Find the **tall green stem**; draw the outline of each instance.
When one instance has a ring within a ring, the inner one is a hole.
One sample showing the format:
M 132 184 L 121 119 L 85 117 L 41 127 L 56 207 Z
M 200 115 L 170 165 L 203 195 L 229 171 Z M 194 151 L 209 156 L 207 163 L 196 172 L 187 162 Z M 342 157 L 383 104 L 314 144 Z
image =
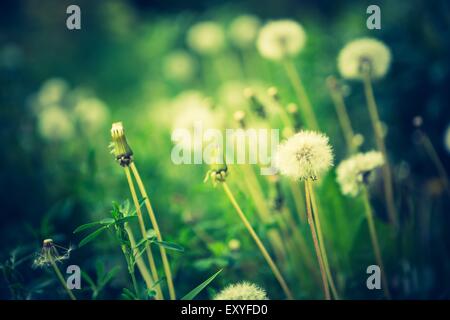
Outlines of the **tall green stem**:
M 381 270 L 381 277 L 383 285 L 385 295 L 387 299 L 391 299 L 388 283 L 386 275 L 386 270 L 383 263 L 382 257 L 374 222 L 373 217 L 372 207 L 371 207 L 368 193 L 367 189 L 363 186 L 363 197 L 366 217 L 367 219 L 372 244 L 377 263 Z
M 385 162 L 384 166 L 382 167 L 384 187 L 385 197 L 390 221 L 397 229 L 398 225 L 398 215 L 395 207 L 393 191 L 393 184 L 391 171 L 383 134 L 382 127 L 374 95 L 369 71 L 362 73 L 364 74 L 363 79 L 366 99 L 367 101 L 367 105 L 375 136 L 377 146 L 379 150 L 383 155 Z
M 318 207 L 316 201 L 314 192 L 311 181 L 307 180 L 308 188 L 313 211 L 314 220 L 316 227 L 319 240 L 319 244 L 324 263 L 325 271 L 333 294 L 336 299 L 340 299 L 337 291 L 335 285 L 334 280 L 331 273 L 328 260 L 328 257 L 325 246 L 321 227 L 319 214 Z
M 48 259 L 50 262 L 54 270 L 57 277 L 60 282 L 71 299 L 72 300 L 77 300 L 73 293 L 71 291 L 67 286 L 66 282 L 63 276 L 50 253 L 49 255 L 48 253 Z
M 144 185 L 138 171 L 133 161 L 130 166 L 133 173 L 136 179 L 137 184 L 141 194 L 142 194 L 152 225 L 155 231 L 156 235 L 158 241 L 163 241 L 162 237 L 156 218 L 155 214 L 152 207 Z M 172 300 L 176 300 L 176 295 L 171 271 L 165 248 L 161 246 L 159 246 L 162 261 L 164 270 L 167 280 L 170 298 Z
M 142 213 L 135 189 L 134 184 L 132 180 L 130 171 L 129 167 L 124 167 L 124 168 L 132 197 L 134 205 L 135 205 L 140 227 L 141 234 L 144 240 L 147 236 L 147 234 Z M 149 262 L 152 275 L 153 281 L 156 285 L 157 297 L 164 300 L 160 284 L 159 283 L 159 279 L 155 261 L 150 247 L 147 241 L 145 244 L 145 248 Z
M 335 107 L 336 112 L 347 146 L 349 154 L 354 153 L 357 149 L 354 142 L 354 133 L 345 103 L 344 99 L 341 92 L 336 88 L 334 84 L 330 84 L 329 87 L 332 100 Z
M 317 258 L 321 274 L 324 293 L 326 300 L 331 300 L 330 292 L 328 283 L 321 252 L 314 222 L 311 205 L 310 193 L 307 180 L 306 179 L 304 183 L 305 189 L 305 197 L 307 212 L 307 218 L 310 228 Z
M 314 111 L 307 94 L 302 82 L 301 78 L 295 67 L 293 63 L 290 59 L 286 59 L 283 63 L 287 74 L 296 93 L 298 99 L 301 105 L 309 127 L 314 130 L 318 130 L 319 128 L 318 122 Z
M 292 294 L 283 277 L 281 273 L 266 249 L 264 245 L 256 233 L 240 207 L 231 191 L 226 182 L 221 183 L 226 194 L 239 216 L 243 223 L 246 228 L 254 240 L 256 244 L 272 271 L 275 277 L 279 283 L 282 288 L 288 299 L 292 300 L 293 298 Z

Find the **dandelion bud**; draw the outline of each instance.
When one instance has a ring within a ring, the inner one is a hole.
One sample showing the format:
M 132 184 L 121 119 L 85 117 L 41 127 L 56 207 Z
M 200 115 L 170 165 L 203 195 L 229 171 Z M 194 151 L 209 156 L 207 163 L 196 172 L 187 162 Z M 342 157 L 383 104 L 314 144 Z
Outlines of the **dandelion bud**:
M 234 284 L 228 286 L 224 289 L 218 294 L 214 298 L 214 300 L 268 300 L 267 294 L 263 289 L 254 284 L 247 282 L 240 283 Z
M 270 97 L 276 101 L 280 101 L 280 97 L 278 91 L 276 87 L 270 87 L 267 92 Z
M 244 111 L 240 110 L 237 110 L 233 115 L 234 120 L 239 123 L 239 124 L 241 128 L 245 128 L 246 126 L 245 121 L 245 117 L 246 115 Z
M 262 118 L 266 118 L 266 113 L 265 109 L 263 105 L 256 97 L 252 89 L 251 88 L 248 88 L 244 89 L 244 96 L 248 99 L 250 100 L 250 106 L 253 111 L 260 117 Z
M 117 122 L 112 124 L 111 133 L 113 145 L 112 144 L 114 156 L 121 166 L 128 166 L 132 161 L 132 157 L 133 153 L 127 142 L 125 135 L 123 126 L 122 122 Z
M 236 239 L 232 239 L 228 242 L 228 246 L 231 251 L 238 251 L 240 249 L 241 245 L 240 241 Z
M 413 125 L 417 128 L 421 127 L 423 123 L 423 118 L 420 116 L 415 116 L 413 119 Z

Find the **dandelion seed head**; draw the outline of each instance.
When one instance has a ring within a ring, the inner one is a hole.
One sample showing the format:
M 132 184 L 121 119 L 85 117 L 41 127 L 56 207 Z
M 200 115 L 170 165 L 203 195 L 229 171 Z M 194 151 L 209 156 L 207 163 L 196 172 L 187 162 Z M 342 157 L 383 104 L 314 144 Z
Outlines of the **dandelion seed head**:
M 163 63 L 163 73 L 166 78 L 177 81 L 184 82 L 188 81 L 193 78 L 197 67 L 197 64 L 193 57 L 187 52 L 182 50 L 180 50 L 171 53 L 166 57 Z
M 306 34 L 302 26 L 295 21 L 286 19 L 287 20 L 280 20 L 267 23 L 266 25 L 262 27 L 259 33 L 257 41 L 257 47 L 260 54 L 267 59 L 278 60 L 288 57 L 296 56 L 304 47 L 306 40 Z
M 56 105 L 53 105 L 42 110 L 38 115 L 38 130 L 41 136 L 46 139 L 50 141 L 64 141 L 68 140 L 73 137 L 75 131 L 73 122 L 68 112 Z
M 300 131 L 283 142 L 278 147 L 275 159 L 276 167 L 280 173 L 296 180 L 316 179 L 325 173 L 333 164 L 333 153 L 327 136 L 321 133 L 312 131 Z
M 33 266 L 34 268 L 50 266 L 52 263 L 61 262 L 70 258 L 70 254 L 73 248 L 65 248 L 54 243 L 53 239 L 44 239 L 42 247 L 40 251 L 37 255 L 33 262 Z
M 243 282 L 239 283 L 230 285 L 225 288 L 214 297 L 214 300 L 268 300 L 267 294 L 266 294 L 265 290 L 254 284 L 249 282 Z
M 256 16 L 250 15 L 241 15 L 234 19 L 230 25 L 229 32 L 229 36 L 231 41 L 236 47 L 241 48 L 247 48 L 253 45 L 258 33 L 259 29 L 261 25 L 260 20 Z
M 359 153 L 341 162 L 337 168 L 337 181 L 341 188 L 342 194 L 354 197 L 357 196 L 361 189 L 362 184 L 364 183 L 365 175 L 384 164 L 384 159 L 382 154 L 377 151 L 370 151 L 365 153 Z
M 350 79 L 362 79 L 364 75 L 363 74 L 364 68 L 368 65 L 371 77 L 375 79 L 384 77 L 389 68 L 391 60 L 391 53 L 388 47 L 381 41 L 371 38 L 361 38 L 348 43 L 340 52 L 338 56 L 338 68 L 342 76 L 342 77 Z
M 200 54 L 209 55 L 215 54 L 223 49 L 225 45 L 225 37 L 223 29 L 220 25 L 214 22 L 210 21 L 204 21 L 206 22 L 201 22 L 194 25 L 190 28 L 187 34 L 187 43 L 190 48 Z
M 42 106 L 46 106 L 60 103 L 67 91 L 69 86 L 65 80 L 58 78 L 51 78 L 44 82 L 41 87 L 37 95 L 38 103 Z
M 93 97 L 87 98 L 81 98 L 75 106 L 74 110 L 74 114 L 84 131 L 91 133 L 96 133 L 99 129 L 103 128 L 108 120 L 109 116 L 109 109 L 102 101 L 98 99 Z

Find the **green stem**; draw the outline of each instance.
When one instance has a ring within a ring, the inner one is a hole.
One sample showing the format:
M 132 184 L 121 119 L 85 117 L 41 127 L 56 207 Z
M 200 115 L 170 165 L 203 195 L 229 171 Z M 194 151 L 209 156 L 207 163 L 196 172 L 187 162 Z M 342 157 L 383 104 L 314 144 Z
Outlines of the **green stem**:
M 313 240 L 315 250 L 322 278 L 322 281 L 325 298 L 327 300 L 331 300 L 330 292 L 326 274 L 325 271 L 324 264 L 321 253 L 318 238 L 317 240 L 317 235 L 313 217 L 312 212 L 310 194 L 307 179 L 304 183 L 305 189 L 305 197 L 307 212 L 307 218 L 310 228 Z
M 144 185 L 137 169 L 133 161 L 130 166 L 132 171 L 134 175 L 139 189 L 141 194 L 145 200 L 144 200 L 149 216 L 150 220 L 155 231 L 156 235 L 158 241 L 163 241 L 162 237 L 156 218 L 155 214 L 152 207 Z M 170 299 L 175 301 L 176 295 L 171 271 L 170 266 L 165 248 L 161 246 L 159 246 L 162 261 L 164 270 L 166 277 L 169 291 Z
M 375 135 L 376 143 L 379 150 L 383 155 L 385 162 L 384 166 L 382 167 L 384 187 L 385 196 L 389 218 L 394 227 L 398 228 L 398 215 L 395 207 L 393 191 L 393 187 L 392 176 L 384 140 L 381 123 L 374 95 L 369 71 L 363 73 L 363 78 L 365 94 L 369 113 Z
M 338 118 L 347 146 L 349 154 L 351 154 L 355 152 L 357 148 L 354 143 L 354 133 L 345 103 L 344 99 L 342 95 L 337 88 L 330 88 L 330 93 Z
M 295 67 L 293 63 L 290 59 L 286 59 L 283 63 L 287 74 L 296 93 L 298 99 L 303 108 L 301 109 L 304 111 L 305 115 L 308 125 L 311 129 L 318 130 L 319 128 L 318 122 L 315 114 L 307 94 L 302 82 L 301 78 Z
M 57 277 L 67 293 L 71 299 L 72 300 L 77 300 L 73 293 L 71 291 L 67 286 L 66 282 L 63 276 L 50 253 L 49 255 L 48 253 L 48 259 L 50 262 L 54 270 Z
M 369 195 L 367 189 L 363 186 L 363 197 L 366 217 L 368 223 L 371 240 L 375 255 L 377 263 L 381 270 L 381 277 L 383 285 L 385 295 L 387 299 L 391 299 L 386 273 L 383 262 L 380 248 L 373 218 L 373 214 L 372 209 L 370 204 Z
M 248 231 L 254 240 L 256 244 L 272 271 L 275 277 L 279 283 L 283 290 L 289 300 L 294 299 L 291 292 L 281 273 L 266 249 L 264 245 L 256 233 L 248 220 L 240 207 L 231 191 L 228 186 L 226 182 L 221 183 L 226 194 L 239 216 Z
M 132 180 L 130 171 L 129 167 L 124 167 L 124 168 L 132 197 L 136 210 L 139 222 L 140 229 L 143 239 L 147 238 L 147 234 L 142 213 L 135 189 L 134 184 Z M 158 284 L 156 285 L 157 297 L 160 299 L 164 299 L 160 284 L 159 283 L 159 279 L 155 261 L 150 247 L 147 241 L 145 247 L 150 266 L 152 277 L 153 283 Z
M 314 220 L 316 227 L 319 240 L 319 244 L 324 263 L 325 271 L 333 294 L 335 298 L 339 300 L 340 298 L 335 286 L 334 280 L 331 273 L 329 265 L 328 258 L 325 246 L 322 232 L 321 227 L 319 213 L 317 203 L 315 197 L 314 191 L 312 187 L 312 183 L 307 179 L 307 183 L 309 190 L 311 203 L 312 205 Z
M 436 168 L 444 186 L 448 193 L 450 194 L 450 188 L 447 174 L 445 168 L 440 159 L 434 147 L 429 138 L 425 133 L 421 133 L 421 140 L 424 147 L 430 158 L 434 164 Z

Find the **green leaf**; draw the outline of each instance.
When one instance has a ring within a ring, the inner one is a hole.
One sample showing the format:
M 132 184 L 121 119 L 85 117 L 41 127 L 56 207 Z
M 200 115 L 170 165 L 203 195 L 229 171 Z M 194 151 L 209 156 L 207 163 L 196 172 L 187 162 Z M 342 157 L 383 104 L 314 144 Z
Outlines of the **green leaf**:
M 87 236 L 81 240 L 79 244 L 79 248 L 80 248 L 93 240 L 100 235 L 102 231 L 106 230 L 109 226 L 109 224 L 98 229 Z
M 105 218 L 101 220 L 100 219 L 100 224 L 105 225 L 113 224 L 116 221 L 112 218 Z
M 165 248 L 169 250 L 172 250 L 180 252 L 184 252 L 184 248 L 181 246 L 175 243 L 164 241 L 153 240 L 152 243 L 154 243 Z
M 116 224 L 121 223 L 125 223 L 131 221 L 129 220 L 133 220 L 138 217 L 136 216 L 138 215 L 132 215 L 134 216 L 129 216 L 118 219 L 115 222 Z
M 76 228 L 73 232 L 73 233 L 77 233 L 92 227 L 100 225 L 102 223 L 99 221 L 95 221 L 97 222 L 93 222 L 85 224 L 84 224 Z
M 127 288 L 123 288 L 123 292 L 122 292 L 121 296 L 127 300 L 137 300 L 137 298 L 133 292 L 132 292 L 128 289 Z
M 106 286 L 115 276 L 118 272 L 119 272 L 120 268 L 119 266 L 115 266 L 115 267 L 106 273 L 102 278 L 99 284 L 99 290 Z
M 216 278 L 223 269 L 221 269 L 213 275 L 195 288 L 183 297 L 182 296 L 181 300 L 191 300 L 193 299 L 206 287 Z

